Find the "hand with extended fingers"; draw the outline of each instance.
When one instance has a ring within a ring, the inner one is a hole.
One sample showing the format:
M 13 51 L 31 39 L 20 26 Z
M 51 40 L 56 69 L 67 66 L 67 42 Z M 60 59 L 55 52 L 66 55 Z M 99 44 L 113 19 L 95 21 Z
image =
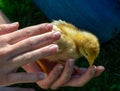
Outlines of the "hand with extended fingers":
M 67 86 L 71 86 L 78 87 L 82 86 L 94 77 L 98 76 L 99 75 L 104 71 L 104 67 L 102 66 L 97 66 L 89 67 L 88 69 L 82 68 L 77 68 L 78 72 L 79 73 L 73 74 L 72 75 L 74 66 L 74 60 L 72 59 L 68 59 L 66 62 L 65 67 L 64 67 L 60 64 L 55 64 L 54 63 L 53 68 L 47 77 L 46 77 L 45 73 L 42 72 L 40 67 L 36 64 L 35 60 L 37 60 L 46 56 L 55 54 L 56 52 L 57 54 L 57 45 L 56 45 L 52 43 L 60 38 L 60 33 L 51 31 L 53 26 L 47 23 L 29 27 L 23 29 L 17 30 L 19 26 L 19 24 L 17 23 L 13 23 L 11 24 L 1 24 L 0 27 L 0 74 L 0 86 L 5 86 L 13 84 L 20 83 L 37 82 L 37 83 L 41 88 L 48 89 L 46 88 L 56 89 L 60 87 Z M 3 89 L 10 89 L 8 91 L 13 91 L 18 91 L 18 89 L 22 91 L 29 91 L 28 89 L 14 88 L 2 88 L 3 90 L 1 91 L 7 91 Z M 21 73 L 16 72 L 17 69 L 22 66 L 28 73 L 24 72 L 19 72 Z M 50 63 L 46 63 L 47 66 Z M 35 90 L 31 89 L 29 90 L 33 91 Z
M 60 33 L 58 32 L 52 32 L 52 25 L 45 23 L 47 24 L 42 24 L 25 28 L 23 29 L 17 30 L 19 26 L 19 24 L 18 23 L 14 23 L 12 24 L 1 24 L 0 27 L 0 86 L 4 86 L 17 83 L 35 82 L 41 80 L 45 78 L 45 74 L 43 72 L 29 73 L 16 73 L 16 71 L 19 67 L 27 64 L 34 61 L 49 55 L 51 55 L 57 52 L 57 45 L 51 44 L 55 41 L 60 38 Z M 18 31 L 15 31 L 16 30 Z
M 50 62 L 51 63 L 47 62 L 46 63 L 46 64 L 49 70 L 49 67 L 52 68 L 49 66 L 48 66 L 50 63 L 54 65 L 52 65 L 53 67 L 53 68 L 49 74 L 45 79 L 38 81 L 37 82 L 37 83 L 41 88 L 46 89 L 50 88 L 51 89 L 56 89 L 60 87 L 68 86 L 77 87 L 81 87 L 85 85 L 87 83 L 93 78 L 98 76 L 104 71 L 104 67 L 102 66 L 94 66 L 87 68 L 89 69 L 85 68 L 81 68 L 75 67 L 74 62 L 74 60 L 72 59 L 68 59 L 66 62 L 65 66 L 64 68 L 61 64 L 57 64 Z M 23 66 L 23 67 L 28 73 L 35 72 L 40 72 L 41 70 L 39 66 L 34 62 L 32 63 L 31 63 L 27 65 Z M 76 68 L 77 72 L 73 73 L 73 69 Z

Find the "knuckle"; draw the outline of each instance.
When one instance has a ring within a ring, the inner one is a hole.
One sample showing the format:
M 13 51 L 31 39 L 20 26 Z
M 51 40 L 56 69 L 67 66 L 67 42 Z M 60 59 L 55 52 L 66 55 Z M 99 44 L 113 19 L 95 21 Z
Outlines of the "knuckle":
M 39 86 L 43 89 L 48 89 L 50 87 L 46 85 L 48 84 L 43 83 Z
M 51 36 L 47 34 L 44 34 L 40 36 L 41 38 L 40 42 L 42 43 L 40 44 L 45 44 L 50 43 L 52 39 L 51 40 Z
M 65 80 L 64 78 L 65 83 L 69 81 L 71 77 L 72 76 L 68 76 Z
M 47 41 L 53 39 L 51 34 L 47 34 L 49 35 L 45 36 L 45 40 Z
M 27 47 L 30 47 L 34 45 L 34 39 L 32 37 L 30 38 L 29 39 L 26 44 L 27 44 Z
M 11 28 L 10 24 L 2 24 L 0 27 L 0 31 L 3 32 L 1 31 L 6 31 L 10 28 Z
M 53 80 L 57 78 L 60 74 L 62 71 L 62 67 L 61 69 L 55 68 L 55 70 L 53 69 L 54 72 L 52 74 L 54 75 L 50 75 L 49 78 L 49 79 Z
M 21 55 L 21 56 L 16 57 L 11 60 L 11 62 L 18 62 L 19 65 L 20 63 L 22 64 L 26 63 L 27 57 L 25 55 Z M 22 61 L 23 62 L 21 62 L 21 61 Z
M 13 49 L 13 48 L 9 46 L 9 47 L 7 47 L 8 45 L 7 44 L 3 44 L 3 46 L 1 43 L 0 48 L 1 46 L 0 51 L 0 56 L 3 56 L 11 53 Z
M 30 63 L 31 62 L 34 60 L 34 57 L 30 55 L 23 54 L 19 59 L 21 62 L 22 60 L 22 64 L 25 64 L 29 62 L 27 61 L 28 59 Z
M 1 26 L 0 27 L 0 32 L 4 31 L 3 30 Z
M 51 82 L 53 82 L 56 77 L 53 76 L 50 76 L 48 77 Z M 54 75 L 56 76 L 56 74 Z
M 26 58 L 26 55 L 22 55 L 22 56 L 18 58 L 24 60 L 28 59 L 28 55 Z
M 50 53 L 49 48 L 41 48 L 39 54 L 39 55 L 43 56 L 47 56 L 51 54 L 51 51 Z
M 65 83 L 69 81 L 71 77 L 71 75 L 67 74 L 68 75 L 64 75 L 61 79 L 61 83 Z
M 40 32 L 46 32 L 47 29 L 48 31 L 47 25 L 49 24 L 46 23 L 45 23 L 38 25 L 37 28 Z
M 0 38 L 0 43 L 8 42 L 8 40 L 10 40 L 7 35 L 1 35 Z
M 0 26 L 0 30 L 1 32 L 4 31 L 5 27 L 6 28 L 5 24 L 2 24 L 2 26 Z
M 55 40 L 54 36 L 54 32 L 47 32 L 49 33 L 45 33 L 44 36 L 44 40 L 48 41 L 53 40 Z
M 26 37 L 27 37 L 31 36 L 32 32 L 31 29 L 32 31 L 31 27 L 29 27 L 24 31 L 26 32 L 24 32 Z

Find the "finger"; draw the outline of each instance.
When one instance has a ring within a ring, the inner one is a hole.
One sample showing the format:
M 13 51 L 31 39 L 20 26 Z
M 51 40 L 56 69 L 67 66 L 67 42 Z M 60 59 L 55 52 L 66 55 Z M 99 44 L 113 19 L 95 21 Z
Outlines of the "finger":
M 78 87 L 82 87 L 83 86 L 95 76 L 95 74 L 96 66 L 92 66 L 94 67 L 89 67 L 87 71 L 85 72 L 87 73 L 85 73 L 78 78 L 79 77 L 75 78 L 77 77 L 70 78 L 72 79 L 67 83 L 63 85 L 65 86 L 69 86 Z
M 81 68 L 83 67 L 80 68 L 76 66 L 74 68 L 75 72 L 71 75 L 79 75 L 79 76 L 85 73 L 86 73 L 87 69 L 88 68 Z
M 69 59 L 66 64 L 65 67 L 64 71 L 63 72 L 59 78 L 58 78 L 56 82 L 54 82 L 54 83 L 51 87 L 51 89 L 57 89 L 57 88 L 62 86 L 64 84 L 69 80 L 70 80 L 72 73 L 73 73 L 74 61 L 73 59 Z
M 10 55 L 8 53 L 8 57 L 12 57 L 13 56 L 18 55 L 27 51 L 29 51 L 36 48 L 40 48 L 44 46 L 46 46 L 52 43 L 60 38 L 60 32 L 50 32 L 48 33 L 47 33 L 40 35 L 29 38 L 17 43 L 13 45 L 11 45 L 11 50 L 9 50 L 13 53 Z
M 35 62 L 30 62 L 32 63 L 29 63 L 25 65 L 22 66 L 22 67 L 25 71 L 29 73 L 34 72 L 41 72 L 42 71 L 39 65 Z
M 13 87 L 0 87 L 0 91 L 36 91 L 33 89 L 29 88 L 25 88 Z
M 46 76 L 46 74 L 42 72 L 38 72 L 40 73 L 14 73 L 8 74 L 7 78 L 8 76 L 7 80 L 7 84 L 4 85 L 9 85 L 17 83 L 29 83 L 38 81 L 43 80 Z
M 44 89 L 48 89 L 51 85 L 58 77 L 61 73 L 63 69 L 63 66 L 60 64 L 59 64 L 55 66 L 48 76 L 49 77 L 47 77 L 42 81 L 38 81 L 37 83 L 40 87 Z
M 19 25 L 19 23 L 17 22 L 9 24 L 0 24 L 0 35 L 1 35 L 5 34 L 10 33 L 18 29 Z
M 32 51 L 28 52 L 24 54 L 20 55 L 19 56 L 14 58 L 10 60 L 10 64 L 12 65 L 11 69 L 15 69 L 17 67 L 21 67 L 19 66 L 25 65 L 31 62 L 35 62 L 37 60 L 45 57 L 53 54 L 57 53 L 58 49 L 58 46 L 54 44 L 48 46 Z
M 25 28 L 18 31 L 16 31 L 12 33 L 2 36 L 7 43 L 12 44 L 13 44 L 26 38 L 37 35 L 47 32 L 52 30 L 52 25 L 47 23 L 43 24 L 40 24 L 38 25 Z
M 96 68 L 95 77 L 99 76 L 105 69 L 103 66 L 97 66 Z

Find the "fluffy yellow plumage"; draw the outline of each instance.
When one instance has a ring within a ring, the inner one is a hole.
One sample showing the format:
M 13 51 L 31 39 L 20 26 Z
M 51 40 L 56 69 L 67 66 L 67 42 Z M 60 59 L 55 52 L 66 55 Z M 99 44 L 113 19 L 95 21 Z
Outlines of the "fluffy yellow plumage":
M 57 30 L 61 32 L 61 37 L 58 41 L 54 42 L 54 43 L 58 45 L 59 49 L 58 48 L 58 53 L 54 54 L 56 55 L 49 56 L 44 59 L 46 59 L 50 61 L 52 61 L 61 63 L 65 64 L 63 63 L 67 60 L 65 59 L 72 58 L 76 59 L 79 58 L 83 56 L 88 60 L 90 66 L 92 66 L 94 62 L 94 61 L 98 55 L 99 53 L 99 43 L 97 37 L 91 33 L 90 33 L 86 31 L 77 29 L 74 25 L 71 24 L 61 20 L 57 20 L 59 21 L 54 21 L 50 24 L 53 24 L 53 31 L 56 31 Z M 47 68 L 45 68 L 45 65 L 41 63 L 41 60 L 37 61 L 41 67 L 42 67 L 45 72 L 47 72 Z

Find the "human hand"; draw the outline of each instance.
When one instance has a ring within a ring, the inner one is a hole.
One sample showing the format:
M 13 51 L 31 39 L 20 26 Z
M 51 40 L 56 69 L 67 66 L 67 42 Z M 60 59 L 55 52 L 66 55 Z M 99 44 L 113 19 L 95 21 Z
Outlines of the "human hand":
M 1 24 L 0 27 L 0 86 L 4 86 L 17 83 L 35 82 L 37 81 L 45 78 L 45 74 L 43 72 L 27 73 L 23 72 L 19 73 L 16 73 L 16 71 L 19 67 L 34 61 L 49 55 L 51 55 L 57 52 L 57 46 L 53 44 L 52 43 L 60 38 L 60 33 L 58 32 L 52 32 L 52 25 L 45 23 L 47 24 L 42 24 L 34 26 L 29 27 L 16 31 L 14 31 L 18 29 L 19 25 L 18 23 L 14 23 L 12 24 Z
M 83 86 L 93 78 L 98 76 L 104 71 L 104 67 L 102 66 L 97 66 L 89 67 L 88 69 L 86 68 L 80 68 L 76 67 L 77 72 L 73 74 L 73 70 L 75 66 L 74 65 L 74 61 L 73 59 L 69 59 L 69 61 L 68 59 L 65 65 L 65 68 L 63 68 L 63 66 L 59 64 L 55 64 L 53 63 L 51 62 L 52 65 L 53 64 L 53 68 L 49 74 L 46 78 L 42 80 L 37 82 L 37 83 L 41 88 L 46 89 L 50 88 L 52 89 L 56 89 L 60 87 L 68 86 L 77 87 L 81 87 Z M 23 67 L 26 71 L 31 73 L 32 72 L 41 72 L 41 70 L 39 66 L 34 62 L 32 63 L 31 63 L 27 65 L 23 66 Z M 47 61 L 46 64 L 46 65 L 51 64 L 50 63 L 47 64 Z M 46 66 L 48 67 L 50 66 Z
M 36 91 L 33 89 L 29 88 L 25 88 L 13 87 L 0 87 L 0 91 Z
M 102 66 L 95 66 L 94 64 L 94 66 L 87 68 L 78 68 L 78 66 L 76 70 L 78 71 L 76 73 L 72 75 L 70 80 L 66 83 L 62 86 L 64 87 L 65 86 L 78 87 L 82 87 L 92 79 L 92 78 L 97 77 L 106 69 Z

